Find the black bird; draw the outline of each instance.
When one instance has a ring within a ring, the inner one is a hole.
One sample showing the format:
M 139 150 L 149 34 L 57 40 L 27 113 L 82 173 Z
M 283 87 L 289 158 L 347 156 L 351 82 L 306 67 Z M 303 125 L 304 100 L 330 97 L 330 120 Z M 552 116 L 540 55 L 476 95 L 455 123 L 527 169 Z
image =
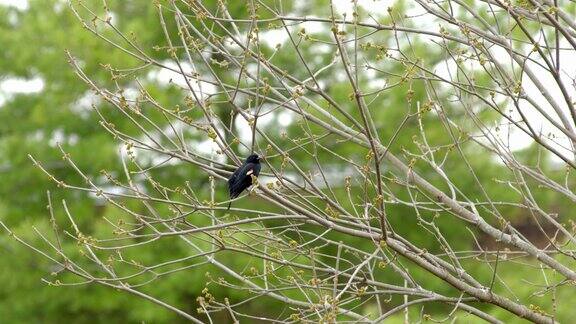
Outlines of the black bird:
M 228 184 L 230 199 L 233 199 L 237 197 L 247 188 L 252 184 L 252 176 L 257 177 L 261 169 L 260 158 L 257 154 L 251 154 L 245 161 L 242 166 L 235 170 L 234 172 L 228 180 Z M 229 209 L 231 205 L 231 200 L 227 208 Z

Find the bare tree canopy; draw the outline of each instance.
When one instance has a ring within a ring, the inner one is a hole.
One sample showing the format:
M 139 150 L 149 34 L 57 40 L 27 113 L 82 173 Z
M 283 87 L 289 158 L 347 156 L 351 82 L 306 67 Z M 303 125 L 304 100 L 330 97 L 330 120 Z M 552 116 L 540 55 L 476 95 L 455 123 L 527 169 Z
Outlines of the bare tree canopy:
M 499 323 L 524 319 L 537 323 L 569 322 L 576 278 L 575 227 L 571 214 L 576 198 L 573 173 L 576 166 L 576 39 L 575 4 L 570 1 L 533 0 L 521 1 L 323 1 L 313 4 L 303 1 L 260 0 L 238 1 L 154 1 L 157 27 L 162 30 L 162 39 L 143 39 L 114 12 L 115 1 L 103 1 L 72 1 L 68 7 L 88 34 L 110 50 L 110 60 L 89 71 L 81 54 L 65 52 L 71 68 L 94 96 L 91 108 L 101 122 L 97 131 L 108 134 L 116 142 L 117 164 L 90 174 L 64 144 L 57 145 L 67 169 L 75 171 L 77 180 L 68 182 L 31 151 L 29 159 L 59 187 L 88 196 L 109 211 L 94 224 L 67 206 L 69 201 L 47 194 L 51 230 L 36 230 L 42 242 L 32 245 L 0 220 L 5 232 L 55 265 L 54 277 L 44 281 L 53 286 L 103 285 L 150 301 L 196 323 L 239 322 L 381 322 L 392 317 L 409 323 L 424 320 Z M 226 181 L 253 151 L 262 157 L 262 171 L 252 187 L 230 204 Z M 187 298 L 168 298 L 148 292 L 148 288 L 175 276 L 183 292 L 192 280 L 200 289 L 186 291 Z M 174 97 L 167 101 L 152 84 L 160 82 Z M 267 302 L 277 306 L 265 311 L 253 305 Z M 127 56 L 129 64 L 117 65 L 114 56 Z

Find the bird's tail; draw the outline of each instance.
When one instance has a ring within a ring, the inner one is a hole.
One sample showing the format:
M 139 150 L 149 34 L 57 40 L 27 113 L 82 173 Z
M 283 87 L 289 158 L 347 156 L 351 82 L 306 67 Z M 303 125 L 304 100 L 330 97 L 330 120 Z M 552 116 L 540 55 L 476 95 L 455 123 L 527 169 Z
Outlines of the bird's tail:
M 232 201 L 230 201 L 228 206 L 227 209 L 228 211 L 230 209 Z

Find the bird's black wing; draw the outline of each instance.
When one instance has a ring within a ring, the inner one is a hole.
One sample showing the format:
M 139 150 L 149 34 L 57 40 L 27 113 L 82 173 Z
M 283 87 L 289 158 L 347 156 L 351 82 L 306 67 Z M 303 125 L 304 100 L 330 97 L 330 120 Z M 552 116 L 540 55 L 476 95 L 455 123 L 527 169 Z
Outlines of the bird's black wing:
M 229 192 L 231 199 L 236 197 L 251 184 L 251 174 L 255 174 L 253 173 L 260 170 L 256 170 L 254 163 L 247 163 L 236 170 L 228 180 Z

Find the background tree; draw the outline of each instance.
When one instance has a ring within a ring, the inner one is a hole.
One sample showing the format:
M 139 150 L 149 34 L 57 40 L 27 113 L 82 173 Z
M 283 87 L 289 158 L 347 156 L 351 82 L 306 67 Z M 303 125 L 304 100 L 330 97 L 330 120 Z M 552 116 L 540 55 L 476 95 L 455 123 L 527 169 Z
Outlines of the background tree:
M 226 3 L 221 1 L 158 1 L 153 4 L 124 0 L 118 3 L 72 2 L 68 9 L 57 2 L 32 2 L 26 12 L 4 8 L 6 37 L 23 46 L 20 56 L 15 43 L 4 55 L 13 62 L 2 67 L 10 77 L 41 76 L 46 87 L 38 94 L 10 97 L 0 112 L 19 122 L 4 125 L 1 133 L 8 181 L 4 183 L 2 226 L 13 238 L 4 238 L 6 268 L 34 267 L 34 271 L 11 271 L 2 288 L 18 307 L 5 307 L 10 319 L 24 321 L 46 316 L 59 319 L 65 314 L 76 320 L 106 319 L 168 321 L 178 318 L 199 321 L 379 321 L 392 317 L 404 321 L 462 319 L 495 322 L 527 319 L 536 322 L 568 321 L 574 311 L 569 307 L 574 279 L 574 229 L 568 211 L 574 199 L 571 170 L 574 166 L 574 68 L 566 62 L 575 54 L 574 4 L 546 2 L 431 2 L 359 3 L 256 1 Z M 228 211 L 224 179 L 252 150 L 266 156 L 259 184 Z M 44 29 L 50 31 L 47 45 L 23 38 L 40 35 Z M 31 298 L 29 291 L 41 275 L 47 285 Z M 47 305 L 30 313 L 30 304 L 39 302 Z M 75 294 L 62 294 L 62 286 L 70 285 Z M 26 163 L 26 153 L 31 153 L 35 171 Z M 25 252 L 31 248 L 45 258 L 40 259 Z M 54 10 L 49 19 L 39 18 Z

